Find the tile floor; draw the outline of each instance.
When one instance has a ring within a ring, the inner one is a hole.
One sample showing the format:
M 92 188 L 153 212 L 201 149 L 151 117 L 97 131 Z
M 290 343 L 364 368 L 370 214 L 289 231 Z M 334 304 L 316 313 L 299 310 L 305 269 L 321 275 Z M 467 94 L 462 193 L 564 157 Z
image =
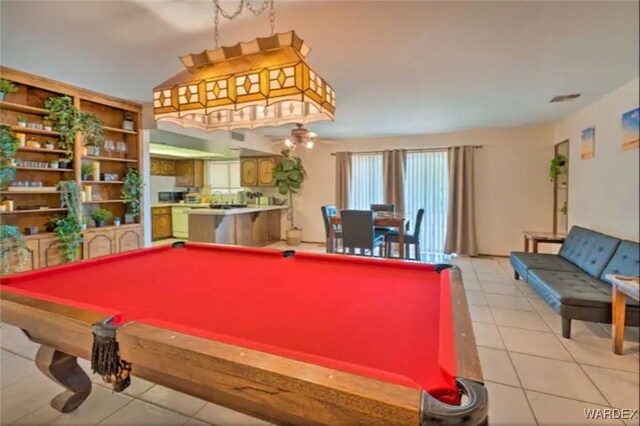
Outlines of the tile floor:
M 610 329 L 605 325 L 574 321 L 572 340 L 561 338 L 559 317 L 540 300 L 524 282 L 514 281 L 507 258 L 449 259 L 461 268 L 466 288 L 483 370 L 490 397 L 490 424 L 513 425 L 543 425 L 624 424 L 621 420 L 585 420 L 584 408 L 612 408 L 639 409 L 639 335 L 637 327 L 627 329 L 624 355 L 616 356 L 610 352 Z M 123 394 L 114 394 L 94 375 L 94 389 L 87 401 L 73 413 L 63 415 L 50 408 L 49 402 L 61 389 L 41 374 L 33 363 L 36 347 L 17 328 L 4 324 L 0 329 L 1 360 L 0 365 L 0 425 L 35 425 L 71 424 L 80 425 L 145 425 L 149 424 L 170 425 L 260 425 L 264 422 L 184 394 L 138 379 Z M 296 250 L 324 252 L 324 248 L 316 244 L 304 244 Z M 285 243 L 276 243 L 272 248 L 286 248 Z M 639 424 L 636 419 L 627 420 L 626 424 Z M 81 365 L 88 371 L 88 362 L 82 360 Z M 435 257 L 429 261 L 442 261 Z

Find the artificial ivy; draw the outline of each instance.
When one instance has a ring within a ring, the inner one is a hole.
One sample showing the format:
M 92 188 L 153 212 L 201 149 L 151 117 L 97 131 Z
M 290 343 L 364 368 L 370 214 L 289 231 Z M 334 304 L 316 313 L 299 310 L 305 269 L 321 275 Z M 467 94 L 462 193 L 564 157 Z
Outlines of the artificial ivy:
M 60 181 L 57 186 L 60 193 L 60 199 L 61 207 L 69 209 L 67 214 L 54 217 L 52 220 L 55 232 L 62 245 L 62 250 L 65 261 L 70 262 L 76 260 L 79 254 L 82 241 L 81 233 L 82 229 L 81 221 L 78 212 L 80 188 L 75 181 Z
M 16 226 L 4 225 L 0 225 L 0 270 L 3 275 L 11 272 L 12 264 L 17 264 L 18 271 L 22 271 L 26 262 L 26 254 L 23 234 L 21 232 Z
M 123 199 L 129 204 L 129 213 L 135 217 L 139 216 L 140 208 L 140 202 L 142 197 L 143 185 L 143 180 L 138 170 L 132 167 L 129 167 L 126 172 L 123 185 L 122 192 Z
M 19 144 L 19 140 L 12 132 L 10 127 L 2 124 L 0 127 L 0 188 L 4 188 L 14 179 L 16 168 L 15 170 L 14 162 Z

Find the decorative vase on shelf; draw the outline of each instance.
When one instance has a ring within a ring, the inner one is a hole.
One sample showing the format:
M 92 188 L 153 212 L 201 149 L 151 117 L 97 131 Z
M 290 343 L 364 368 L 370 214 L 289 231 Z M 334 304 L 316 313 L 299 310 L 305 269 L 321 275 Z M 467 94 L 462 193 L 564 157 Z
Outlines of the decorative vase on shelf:
M 106 223 L 107 222 L 103 220 L 101 221 L 95 221 L 97 227 L 100 228 L 104 228 Z
M 114 225 L 116 226 L 120 226 L 121 224 L 121 219 L 118 217 L 117 216 L 114 220 Z

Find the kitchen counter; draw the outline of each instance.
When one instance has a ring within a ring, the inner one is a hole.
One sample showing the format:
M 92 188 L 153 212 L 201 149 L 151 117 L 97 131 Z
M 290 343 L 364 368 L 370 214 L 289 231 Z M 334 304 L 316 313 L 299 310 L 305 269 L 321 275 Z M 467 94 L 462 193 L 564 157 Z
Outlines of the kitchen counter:
M 204 209 L 200 208 L 189 211 L 188 214 L 192 216 L 195 215 L 219 215 L 217 216 L 234 215 L 252 213 L 267 211 L 279 210 L 288 209 L 287 205 L 280 206 L 274 205 L 266 205 L 262 206 L 250 206 L 242 208 L 224 209 L 214 209 L 208 208 Z
M 159 202 L 151 204 L 151 208 L 164 207 L 189 207 L 196 208 L 209 207 L 209 203 L 182 203 L 162 202 Z

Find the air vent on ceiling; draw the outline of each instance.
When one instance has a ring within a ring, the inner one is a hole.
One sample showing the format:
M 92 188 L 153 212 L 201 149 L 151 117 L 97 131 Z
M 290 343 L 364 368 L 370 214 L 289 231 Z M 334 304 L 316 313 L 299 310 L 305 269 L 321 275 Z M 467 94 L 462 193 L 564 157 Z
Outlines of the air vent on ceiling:
M 554 97 L 549 101 L 550 103 L 563 102 L 567 102 L 572 101 L 576 99 L 582 95 L 578 93 L 578 94 L 559 95 Z
M 244 142 L 245 139 L 245 135 L 241 133 L 237 132 L 231 132 L 231 139 L 234 140 L 242 142 Z

